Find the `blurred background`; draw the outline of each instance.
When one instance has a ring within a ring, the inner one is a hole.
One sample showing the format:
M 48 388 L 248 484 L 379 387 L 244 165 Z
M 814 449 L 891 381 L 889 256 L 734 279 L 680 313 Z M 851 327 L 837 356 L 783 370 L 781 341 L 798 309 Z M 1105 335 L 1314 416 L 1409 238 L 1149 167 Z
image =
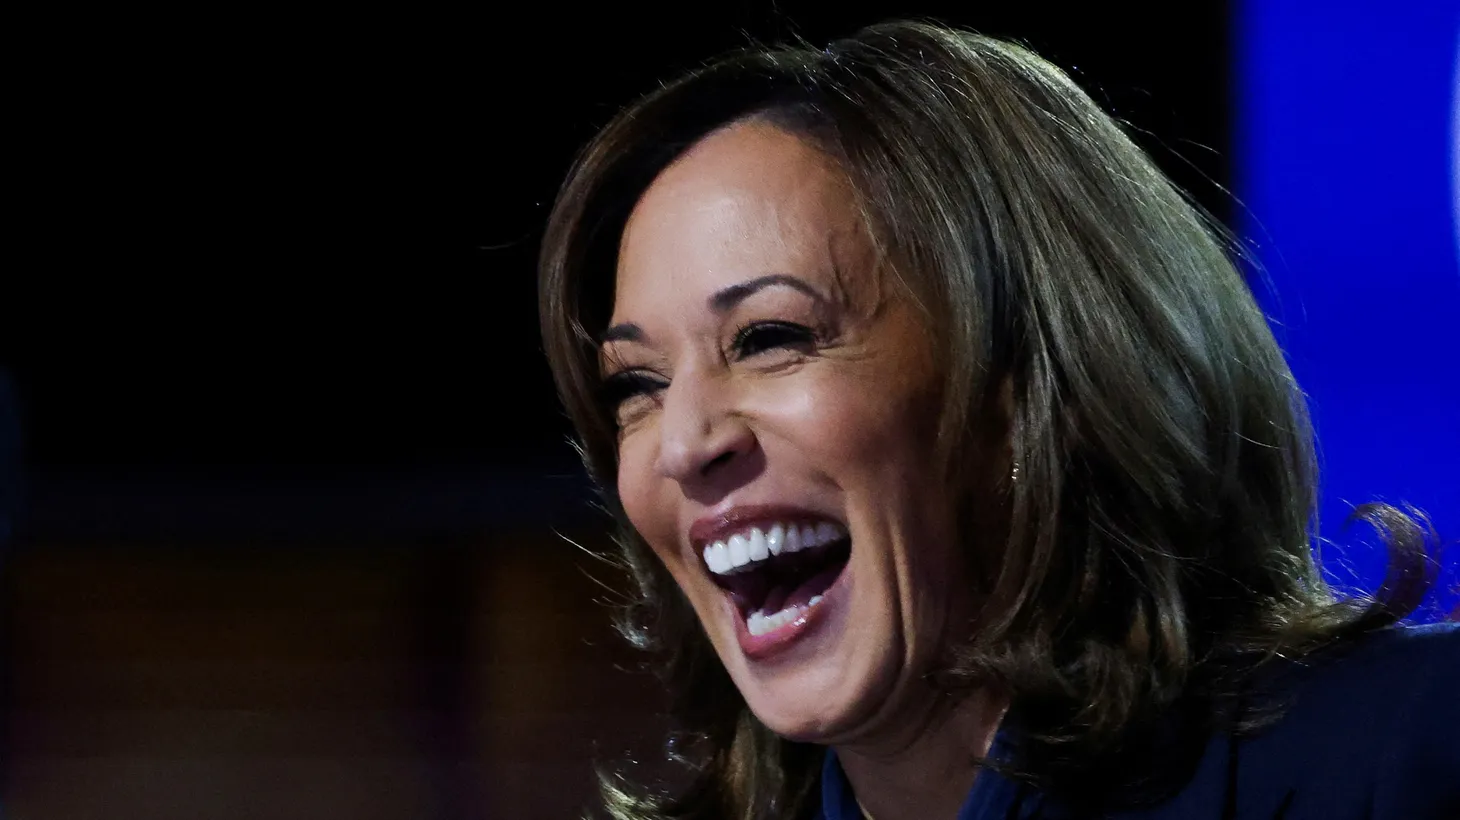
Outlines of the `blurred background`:
M 0 816 L 19 818 L 572 818 L 591 798 L 594 761 L 654 771 L 662 729 L 655 685 L 614 637 L 608 622 L 621 580 L 573 545 L 607 546 L 540 353 L 533 267 L 542 222 L 573 153 L 622 106 L 661 80 L 733 46 L 800 35 L 817 44 L 890 16 L 924 16 L 1023 41 L 1074 74 L 1199 202 L 1243 234 L 1263 265 L 1252 278 L 1313 404 L 1326 470 L 1323 555 L 1335 581 L 1359 590 L 1377 587 L 1383 564 L 1369 539 L 1339 526 L 1350 505 L 1374 498 L 1422 506 L 1450 543 L 1460 531 L 1460 150 L 1460 2 L 1291 0 L 1166 3 L 779 2 L 481 5 L 469 12 L 200 6 L 184 10 L 29 8 L 15 16 L 11 122 L 14 255 L 0 278 Z M 1423 618 L 1443 618 L 1457 600 L 1452 559 Z

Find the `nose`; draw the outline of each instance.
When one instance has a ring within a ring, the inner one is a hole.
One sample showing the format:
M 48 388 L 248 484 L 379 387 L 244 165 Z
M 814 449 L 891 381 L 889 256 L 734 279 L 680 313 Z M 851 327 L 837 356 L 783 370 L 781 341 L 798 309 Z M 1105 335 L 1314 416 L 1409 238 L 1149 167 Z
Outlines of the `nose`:
M 683 485 L 702 483 L 750 453 L 756 445 L 754 434 L 745 418 L 734 412 L 730 388 L 721 377 L 692 373 L 680 373 L 663 393 L 660 424 L 660 443 L 656 466 L 658 473 Z

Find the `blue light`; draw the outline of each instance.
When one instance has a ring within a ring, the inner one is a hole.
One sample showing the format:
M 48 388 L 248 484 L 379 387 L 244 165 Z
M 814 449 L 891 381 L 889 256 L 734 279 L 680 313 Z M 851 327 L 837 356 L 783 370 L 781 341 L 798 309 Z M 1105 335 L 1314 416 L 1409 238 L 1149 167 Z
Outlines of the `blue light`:
M 1383 556 L 1357 532 L 1340 529 L 1353 504 L 1374 500 L 1413 504 L 1428 512 L 1450 549 L 1442 577 L 1441 608 L 1455 607 L 1460 545 L 1460 154 L 1460 1 L 1376 3 L 1371 0 L 1247 0 L 1237 5 L 1236 190 L 1246 209 L 1239 227 L 1271 279 L 1260 295 L 1313 410 L 1324 474 L 1320 535 L 1351 546 L 1347 551 L 1325 547 L 1326 569 L 1341 583 L 1374 590 L 1382 580 Z

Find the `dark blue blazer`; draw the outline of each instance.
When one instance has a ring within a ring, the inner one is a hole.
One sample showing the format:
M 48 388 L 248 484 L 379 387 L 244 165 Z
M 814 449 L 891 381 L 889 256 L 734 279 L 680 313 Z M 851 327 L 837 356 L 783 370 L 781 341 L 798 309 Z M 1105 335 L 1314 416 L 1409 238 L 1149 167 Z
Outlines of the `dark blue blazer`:
M 1279 720 L 1260 732 L 1244 737 L 1217 736 L 1210 741 L 1193 775 L 1172 797 L 1152 806 L 1100 814 L 1058 802 L 986 770 L 980 774 L 956 820 L 1063 820 L 1067 818 L 1102 817 L 1119 820 L 1460 820 L 1460 623 L 1389 629 L 1371 636 L 1343 654 L 1306 663 L 1284 677 L 1286 711 Z M 822 777 L 822 817 L 826 820 L 861 820 L 860 812 L 833 753 L 828 752 Z M 999 739 L 990 755 L 999 756 Z

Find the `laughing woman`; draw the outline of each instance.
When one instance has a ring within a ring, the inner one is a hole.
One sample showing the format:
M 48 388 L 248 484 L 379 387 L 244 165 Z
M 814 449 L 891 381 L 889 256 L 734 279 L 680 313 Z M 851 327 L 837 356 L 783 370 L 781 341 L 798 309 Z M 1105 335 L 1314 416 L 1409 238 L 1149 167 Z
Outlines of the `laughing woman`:
M 1303 402 L 1268 327 L 1211 227 L 1111 120 L 1060 72 L 1020 47 L 915 23 L 871 27 L 826 49 L 758 50 L 725 58 L 644 98 L 604 129 L 573 167 L 547 227 L 541 270 L 541 317 L 548 354 L 589 468 L 622 526 L 621 546 L 640 593 L 623 627 L 658 659 L 672 696 L 685 782 L 659 793 L 605 778 L 606 811 L 615 818 L 802 818 L 902 820 L 1030 817 L 1439 818 L 1460 778 L 1460 632 L 1395 626 L 1423 592 L 1424 541 L 1416 524 L 1389 507 L 1368 512 L 1390 535 L 1393 583 L 1368 606 L 1333 598 L 1309 553 L 1316 476 Z

